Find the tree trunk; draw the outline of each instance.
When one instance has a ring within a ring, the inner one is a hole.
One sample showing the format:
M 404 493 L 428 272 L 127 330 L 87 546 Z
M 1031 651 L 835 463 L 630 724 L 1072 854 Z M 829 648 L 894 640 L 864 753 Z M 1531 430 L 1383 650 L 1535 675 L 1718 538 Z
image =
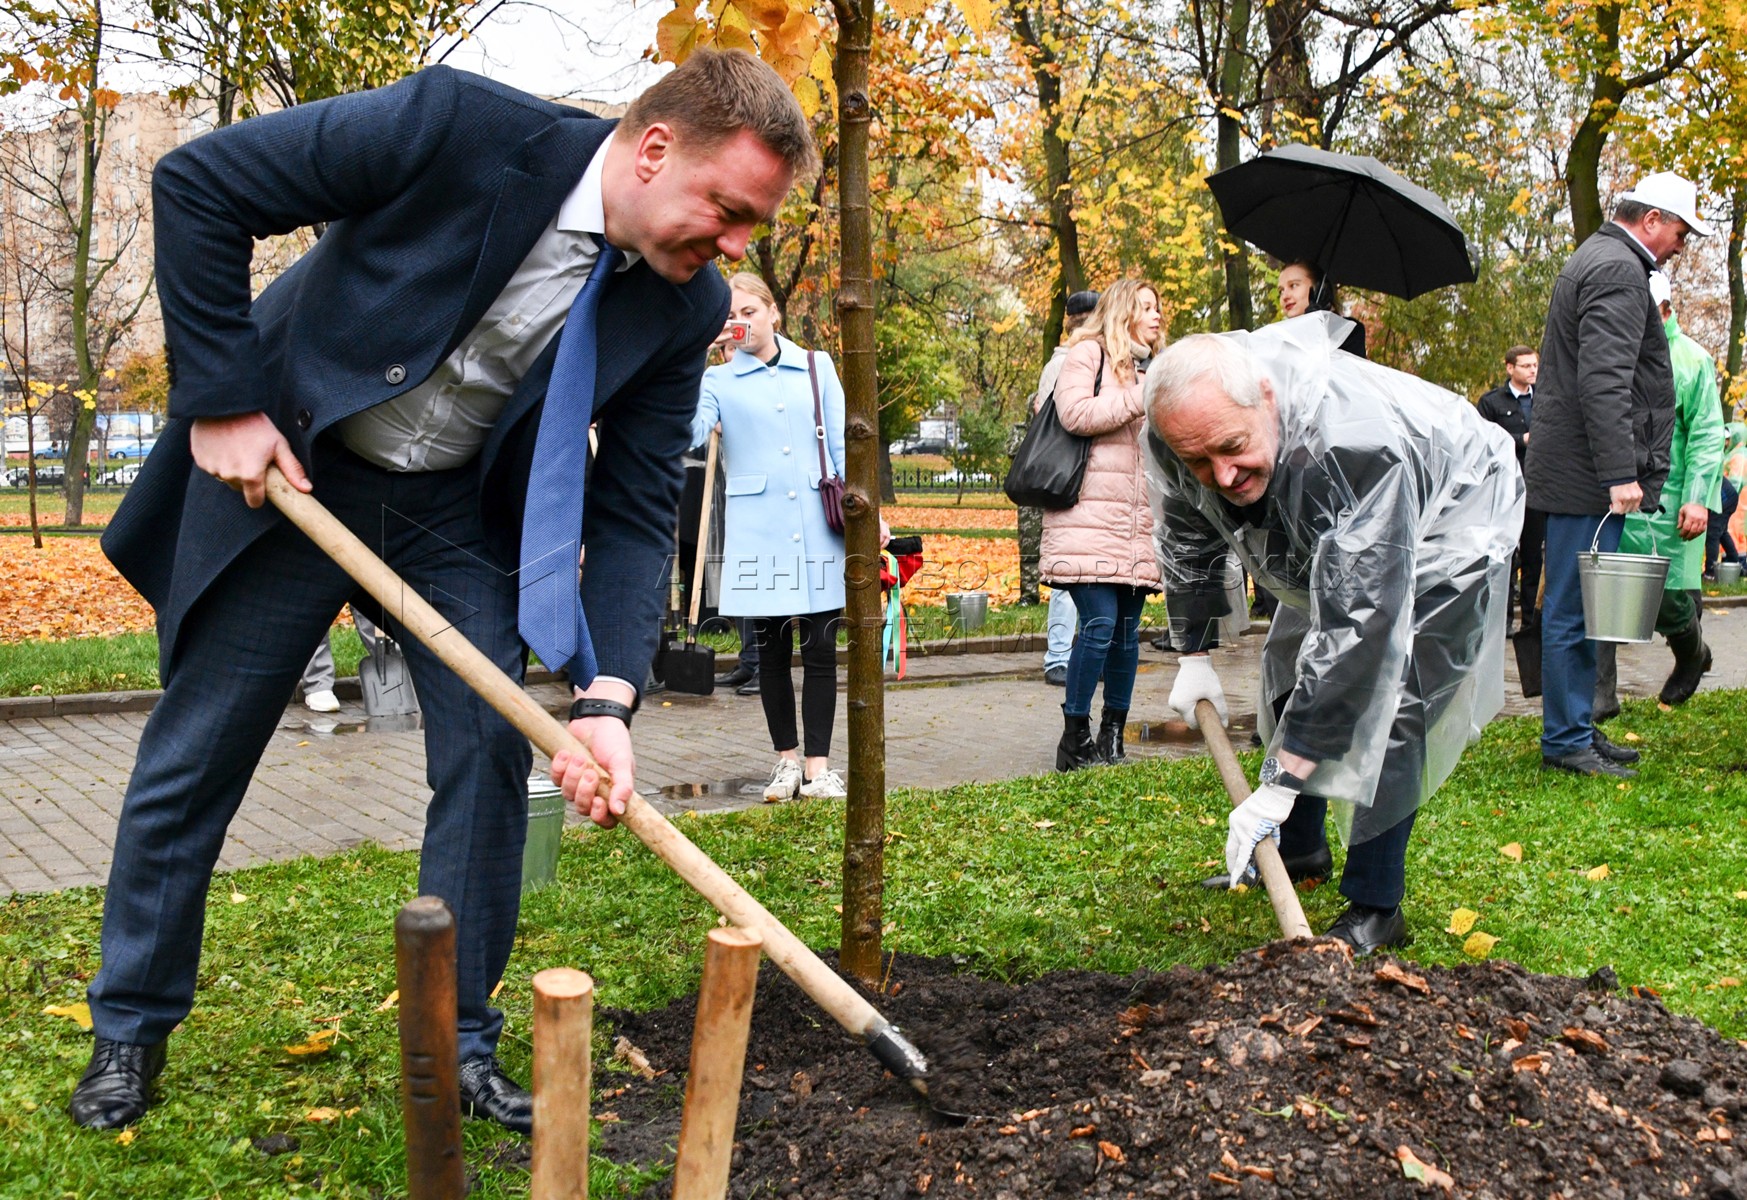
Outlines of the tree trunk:
M 88 451 L 95 422 L 102 364 L 93 356 L 90 317 L 92 283 L 91 268 L 97 166 L 102 148 L 103 130 L 107 117 L 96 101 L 96 80 L 102 52 L 101 10 L 99 6 L 90 47 L 90 74 L 80 107 L 80 190 L 70 291 L 70 319 L 77 380 L 73 421 L 67 447 L 65 486 L 66 503 L 65 524 L 74 527 L 81 525 Z
M 839 29 L 834 74 L 839 97 L 839 201 L 841 228 L 840 284 L 837 300 L 846 409 L 846 515 L 849 754 L 844 846 L 840 967 L 848 974 L 875 988 L 879 983 L 883 917 L 883 857 L 885 833 L 885 737 L 881 634 L 884 617 L 879 588 L 879 418 L 868 162 L 871 105 L 867 90 L 874 25 L 874 0 L 833 0 Z
M 1266 147 L 1303 141 L 1306 130 L 1321 130 L 1321 107 L 1311 75 L 1308 29 L 1310 0 L 1275 0 L 1265 6 L 1264 17 L 1270 47 L 1268 68 L 1263 83 L 1263 102 L 1260 115 L 1260 143 Z
M 1730 419 L 1732 404 L 1730 394 L 1742 368 L 1743 352 L 1742 339 L 1747 333 L 1747 290 L 1743 278 L 1743 238 L 1747 231 L 1747 187 L 1737 186 L 1731 195 L 1731 220 L 1726 252 L 1730 302 L 1730 321 L 1724 385 L 1721 395 L 1725 423 Z
M 879 459 L 879 488 L 882 504 L 895 504 L 896 500 L 890 445 L 882 438 L 877 438 Z
M 1013 0 L 1014 31 L 1027 50 L 1042 123 L 1040 134 L 1045 163 L 1045 186 L 1051 230 L 1056 243 L 1058 260 L 1057 285 L 1044 325 L 1042 341 L 1045 358 L 1061 340 L 1067 294 L 1087 288 L 1073 209 L 1072 168 L 1069 147 L 1061 135 L 1062 113 L 1061 65 L 1052 38 L 1024 0 Z
M 1600 161 L 1626 89 L 1621 82 L 1620 37 L 1620 11 L 1618 0 L 1606 0 L 1594 8 L 1598 46 L 1590 103 L 1568 150 L 1566 173 L 1568 199 L 1571 207 L 1575 244 L 1580 245 L 1600 227 L 1604 218 L 1599 189 Z
M 1019 507 L 1018 512 L 1018 533 L 1020 565 L 1019 604 L 1037 604 L 1041 602 L 1040 583 L 1041 538 L 1043 510 L 1035 507 Z
M 1217 138 L 1217 167 L 1222 170 L 1237 165 L 1240 161 L 1242 124 L 1236 106 L 1240 101 L 1246 63 L 1245 50 L 1251 14 L 1250 0 L 1232 0 L 1228 14 L 1227 36 L 1219 82 L 1219 110 L 1216 122 Z M 1227 329 L 1250 329 L 1254 322 L 1250 290 L 1249 258 L 1247 248 L 1236 237 L 1230 237 L 1233 248 L 1224 253 Z

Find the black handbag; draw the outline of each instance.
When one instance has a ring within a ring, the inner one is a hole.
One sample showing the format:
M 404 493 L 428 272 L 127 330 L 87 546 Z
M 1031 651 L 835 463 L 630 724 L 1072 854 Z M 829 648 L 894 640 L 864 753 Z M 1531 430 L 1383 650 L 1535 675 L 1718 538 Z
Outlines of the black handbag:
M 1053 389 L 1031 421 L 1024 437 L 1014 454 L 1004 485 L 1005 494 L 1018 505 L 1053 510 L 1067 509 L 1077 504 L 1083 481 L 1091 440 L 1089 436 L 1072 433 L 1063 426 L 1056 412 Z M 1101 347 L 1094 379 L 1093 395 L 1098 395 L 1101 386 L 1105 355 Z

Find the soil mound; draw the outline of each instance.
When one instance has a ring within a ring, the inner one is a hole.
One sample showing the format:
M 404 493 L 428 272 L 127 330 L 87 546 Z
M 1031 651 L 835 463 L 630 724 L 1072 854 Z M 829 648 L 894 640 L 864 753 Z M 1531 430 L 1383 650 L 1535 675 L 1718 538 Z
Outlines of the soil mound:
M 938 1105 L 978 1116 L 960 1123 L 932 1113 L 768 964 L 760 978 L 730 1195 L 883 1200 L 917 1197 L 1416 1197 L 1747 1200 L 1747 1154 L 1734 1142 L 1747 1090 L 1747 1048 L 1665 1008 L 1649 991 L 1621 992 L 1608 968 L 1584 980 L 1532 975 L 1507 962 L 1438 969 L 1381 958 L 1354 961 L 1339 942 L 1274 943 L 1222 967 L 1125 977 L 1065 972 L 1017 985 L 977 978 L 942 960 L 899 956 L 881 1010 L 930 1056 Z M 689 999 L 654 1013 L 604 1013 L 660 1074 L 651 1080 L 603 1072 L 604 1152 L 622 1161 L 672 1155 L 695 1010 Z

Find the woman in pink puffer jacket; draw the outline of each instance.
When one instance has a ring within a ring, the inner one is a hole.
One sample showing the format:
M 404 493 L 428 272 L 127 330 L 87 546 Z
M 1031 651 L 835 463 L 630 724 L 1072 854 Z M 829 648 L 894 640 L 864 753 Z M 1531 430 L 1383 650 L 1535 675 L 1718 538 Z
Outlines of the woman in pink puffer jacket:
M 1123 733 L 1138 667 L 1140 622 L 1146 594 L 1161 590 L 1141 446 L 1145 425 L 1139 367 L 1163 346 L 1157 290 L 1143 280 L 1125 279 L 1104 290 L 1088 322 L 1073 335 L 1054 392 L 1057 415 L 1065 429 L 1092 438 L 1079 500 L 1072 508 L 1045 512 L 1040 565 L 1043 580 L 1070 591 L 1079 613 L 1079 632 L 1067 668 L 1064 735 L 1057 749 L 1056 768 L 1063 771 L 1123 760 Z M 1090 732 L 1090 705 L 1101 676 L 1104 682 L 1104 705 L 1097 739 Z

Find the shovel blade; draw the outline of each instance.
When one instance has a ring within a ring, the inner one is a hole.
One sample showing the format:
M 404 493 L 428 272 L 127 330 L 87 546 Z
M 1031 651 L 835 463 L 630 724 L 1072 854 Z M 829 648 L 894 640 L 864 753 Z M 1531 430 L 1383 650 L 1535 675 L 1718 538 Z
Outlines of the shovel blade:
M 669 690 L 684 694 L 707 696 L 713 694 L 715 670 L 715 650 L 709 646 L 693 643 L 669 647 L 663 655 L 664 680 Z

